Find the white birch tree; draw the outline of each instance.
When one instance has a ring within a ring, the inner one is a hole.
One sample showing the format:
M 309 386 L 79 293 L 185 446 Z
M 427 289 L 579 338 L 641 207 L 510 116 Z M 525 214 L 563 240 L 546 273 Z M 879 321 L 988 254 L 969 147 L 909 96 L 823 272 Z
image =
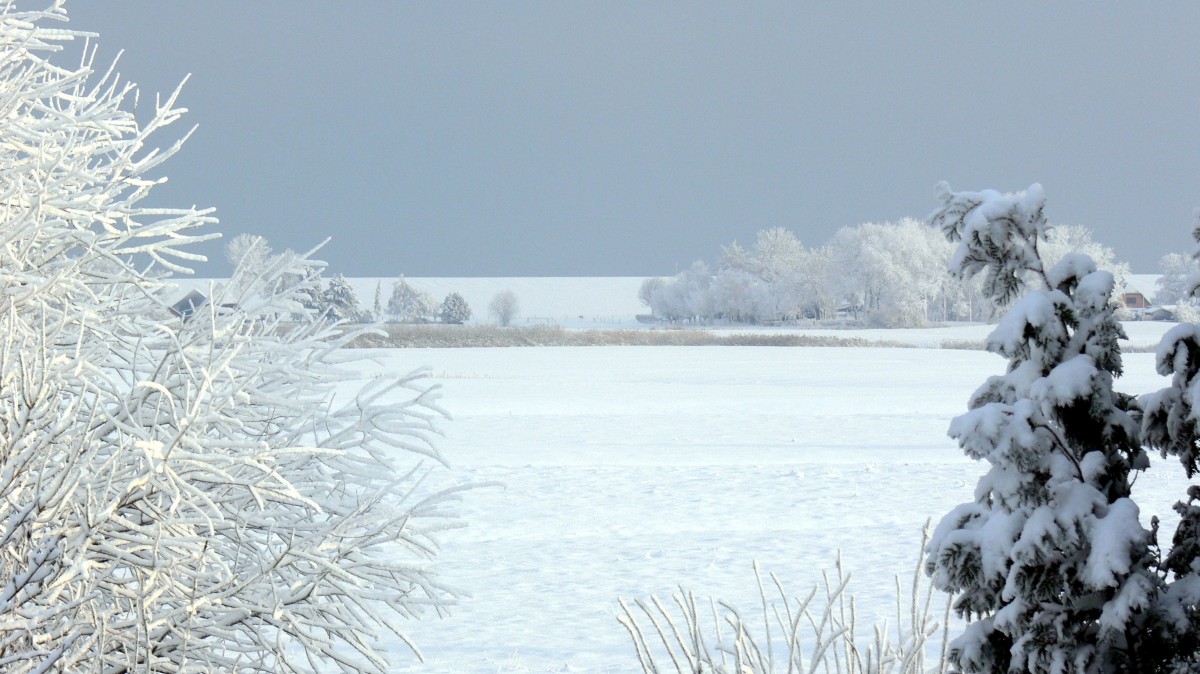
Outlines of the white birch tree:
M 444 506 L 450 496 L 419 484 L 441 461 L 430 441 L 436 433 L 436 394 L 417 373 L 384 380 L 348 399 L 334 390 L 356 376 L 338 347 L 348 338 L 299 308 L 297 291 L 320 265 L 302 256 L 275 256 L 265 268 L 239 267 L 231 284 L 210 288 L 211 300 L 186 322 L 167 313 L 171 273 L 188 272 L 187 263 L 203 259 L 188 247 L 213 236 L 202 228 L 215 221 L 208 210 L 147 207 L 142 201 L 161 180 L 153 176 L 183 141 L 160 151 L 151 139 L 181 116 L 175 93 L 158 102 L 141 123 L 133 111 L 136 89 L 94 68 L 94 51 L 76 68 L 53 62 L 62 45 L 80 35 L 62 29 L 62 2 L 38 12 L 0 4 L 0 337 L 0 670 L 7 672 L 385 672 L 388 666 L 379 640 L 389 629 L 402 637 L 404 621 L 443 606 L 451 597 L 427 564 L 437 548 L 436 532 L 451 520 Z

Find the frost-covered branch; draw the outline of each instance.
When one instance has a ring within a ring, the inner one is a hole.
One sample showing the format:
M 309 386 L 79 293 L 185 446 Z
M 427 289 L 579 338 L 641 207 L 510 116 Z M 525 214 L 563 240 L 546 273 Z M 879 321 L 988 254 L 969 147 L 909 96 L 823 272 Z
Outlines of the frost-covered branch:
M 187 134 L 159 150 L 154 139 L 182 116 L 177 89 L 140 122 L 132 109 L 138 93 L 109 70 L 96 76 L 92 49 L 76 69 L 53 64 L 59 46 L 78 34 L 46 25 L 66 18 L 61 2 L 44 11 L 17 11 L 12 4 L 0 5 L 0 416 L 0 669 L 6 672 L 66 671 L 383 672 L 388 668 L 378 639 L 386 632 L 403 637 L 403 621 L 442 610 L 454 597 L 429 566 L 441 531 L 456 524 L 449 505 L 459 493 L 439 478 L 437 390 L 419 373 L 397 376 L 351 398 L 359 376 L 339 348 L 354 335 L 301 306 L 313 270 L 322 266 L 304 256 L 264 256 L 240 267 L 231 283 L 209 288 L 209 301 L 187 319 L 169 313 L 172 273 L 187 272 L 194 244 L 218 236 L 203 229 L 215 221 L 209 210 L 145 207 L 142 201 L 162 179 L 148 176 L 179 149 Z

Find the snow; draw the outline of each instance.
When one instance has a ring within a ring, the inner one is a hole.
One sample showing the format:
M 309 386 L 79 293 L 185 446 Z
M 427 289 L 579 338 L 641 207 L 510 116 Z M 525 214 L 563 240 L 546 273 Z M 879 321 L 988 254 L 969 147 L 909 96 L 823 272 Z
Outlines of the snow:
M 1082 399 L 1095 388 L 1094 381 L 1099 372 L 1090 356 L 1079 354 L 1055 366 L 1047 376 L 1035 382 L 1030 388 L 1030 395 L 1044 404 L 1059 407 L 1067 407 L 1077 400 Z
M 1138 525 L 1139 513 L 1137 505 L 1129 498 L 1121 498 L 1109 506 L 1106 514 L 1096 519 L 1092 545 L 1084 569 L 1083 579 L 1096 588 L 1118 586 L 1117 577 L 1128 573 L 1130 569 L 1130 552 L 1138 544 L 1144 544 L 1143 535 Z
M 1061 260 L 1049 271 L 1048 278 L 1051 286 L 1057 287 L 1070 278 L 1081 279 L 1096 271 L 1096 264 L 1089 256 L 1075 252 L 1070 252 L 1063 256 Z M 1112 277 L 1109 273 L 1107 277 L 1110 287 L 1104 296 L 1111 292 Z
M 987 352 L 930 349 L 699 347 L 544 348 L 377 350 L 378 369 L 405 370 L 428 364 L 444 387 L 444 406 L 454 415 L 441 446 L 460 482 L 503 484 L 468 491 L 460 507 L 468 527 L 445 532 L 438 564 L 445 580 L 468 594 L 444 620 L 430 616 L 406 627 L 429 661 L 417 664 L 396 641 L 397 672 L 630 672 L 638 669 L 628 637 L 617 621 L 617 599 L 669 594 L 681 585 L 703 596 L 718 595 L 753 613 L 758 601 L 752 562 L 778 574 L 793 594 L 806 593 L 842 553 L 861 616 L 894 616 L 894 573 L 911 579 L 922 525 L 972 498 L 973 485 L 988 466 L 968 460 L 945 433 L 951 418 L 963 412 L 971 392 L 988 376 L 1003 372 L 1005 360 Z M 1187 482 L 1177 465 L 1158 461 L 1134 488 L 1144 519 L 1158 513 L 1165 533 L 1174 530 L 1170 504 L 1185 493 Z M 1129 354 L 1119 390 L 1139 394 L 1167 385 L 1154 371 L 1154 354 Z
M 496 294 L 510 289 L 516 296 L 519 304 L 518 316 L 513 325 L 551 324 L 565 327 L 596 324 L 629 326 L 636 323 L 636 315 L 650 312 L 638 299 L 638 292 L 644 277 L 407 277 L 406 281 L 416 289 L 430 294 L 439 305 L 450 292 L 456 292 L 463 296 L 474 313 L 472 323 L 491 323 L 487 307 Z M 349 282 L 354 289 L 362 308 L 369 310 L 373 305 L 376 286 L 381 283 L 384 307 L 396 278 L 349 278 Z

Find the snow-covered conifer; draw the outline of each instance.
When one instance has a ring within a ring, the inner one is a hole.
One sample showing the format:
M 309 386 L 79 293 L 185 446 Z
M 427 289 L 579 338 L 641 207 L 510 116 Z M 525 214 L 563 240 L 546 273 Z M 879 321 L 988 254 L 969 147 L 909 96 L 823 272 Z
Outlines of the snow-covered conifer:
M 359 315 L 359 306 L 357 297 L 352 287 L 341 273 L 330 280 L 321 297 L 321 310 L 328 319 L 338 321 L 345 321 L 356 320 Z
M 472 318 L 472 311 L 469 305 L 463 296 L 456 292 L 451 292 L 444 299 L 439 308 L 439 316 L 444 323 L 457 324 L 462 324 L 468 321 Z
M 1152 607 L 1161 585 L 1153 567 L 1150 533 L 1139 524 L 1137 506 L 1130 498 L 1131 472 L 1148 464 L 1131 411 L 1137 404 L 1112 390 L 1113 378 L 1121 373 L 1120 325 L 1114 318 L 1114 277 L 1084 255 L 1068 254 L 1052 267 L 1045 266 L 1038 248 L 1047 231 L 1042 188 L 1038 184 L 1019 194 L 952 192 L 943 183 L 939 190 L 942 204 L 930 220 L 959 245 L 950 269 L 962 278 L 982 272 L 990 299 L 1001 306 L 1019 298 L 986 341 L 988 349 L 1008 359 L 1007 373 L 991 378 L 971 398 L 969 411 L 953 420 L 949 431 L 967 455 L 990 465 L 975 490 L 975 500 L 955 508 L 940 521 L 929 544 L 927 570 L 939 588 L 957 594 L 956 611 L 972 621 L 952 645 L 952 659 L 965 673 L 1091 673 L 1153 671 Z M 1027 281 L 1036 284 L 1022 295 Z
M 1142 436 L 1147 445 L 1159 449 L 1164 457 L 1173 456 L 1179 460 L 1189 478 L 1194 478 L 1200 470 L 1200 325 L 1183 323 L 1168 331 L 1157 350 L 1156 364 L 1159 374 L 1172 377 L 1171 386 L 1141 397 L 1143 407 Z M 1192 485 L 1187 492 L 1187 500 L 1176 503 L 1174 508 L 1181 518 L 1161 566 L 1167 589 L 1158 607 L 1163 620 L 1163 631 L 1174 644 L 1171 650 L 1179 655 L 1171 661 L 1178 671 L 1200 671 L 1200 486 Z M 1197 295 L 1199 276 L 1175 267 L 1180 294 L 1175 300 L 1182 305 Z M 1200 245 L 1200 213 L 1192 235 Z M 1200 260 L 1200 246 L 1192 257 Z
M 163 163 L 180 145 L 156 150 L 153 138 L 182 114 L 174 94 L 135 116 L 135 89 L 86 61 L 78 68 L 53 63 L 59 45 L 77 36 L 62 28 L 62 2 L 45 11 L 25 11 L 5 2 L 0 9 L 0 225 L 0 415 L 0 665 L 3 672 L 386 672 L 378 639 L 381 632 L 443 604 L 449 595 L 426 565 L 446 516 L 439 496 L 416 483 L 439 458 L 429 441 L 435 430 L 435 393 L 416 375 L 387 379 L 347 400 L 336 394 L 338 383 L 354 379 L 338 346 L 348 339 L 300 309 L 298 291 L 320 266 L 304 256 L 275 256 L 253 271 L 240 264 L 231 283 L 207 288 L 210 300 L 186 320 L 172 315 L 170 272 L 188 272 L 192 244 L 217 236 L 198 229 L 214 221 L 208 211 L 145 206 Z

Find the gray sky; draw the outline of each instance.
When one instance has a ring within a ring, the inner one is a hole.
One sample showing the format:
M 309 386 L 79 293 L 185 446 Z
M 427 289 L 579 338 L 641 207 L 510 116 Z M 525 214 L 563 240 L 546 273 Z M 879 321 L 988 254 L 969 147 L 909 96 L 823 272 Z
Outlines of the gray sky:
M 1036 181 L 1045 185 L 1051 221 L 1088 226 L 1137 271 L 1154 272 L 1161 254 L 1189 250 L 1192 212 L 1200 203 L 1200 64 L 1195 39 L 1200 3 L 897 3 L 398 2 L 74 0 L 71 28 L 99 32 L 102 60 L 124 49 L 120 72 L 147 92 L 166 91 L 191 72 L 182 100 L 199 129 L 185 150 L 167 165 L 162 204 L 216 206 L 226 237 L 247 231 L 265 235 L 276 248 L 304 248 L 332 235 L 321 255 L 334 271 L 359 276 L 669 275 L 698 258 L 715 260 L 723 243 L 751 242 L 760 228 L 787 226 L 808 245 L 822 244 L 841 226 L 927 215 L 935 206 L 933 185 L 944 178 L 956 189 L 1019 190 Z

